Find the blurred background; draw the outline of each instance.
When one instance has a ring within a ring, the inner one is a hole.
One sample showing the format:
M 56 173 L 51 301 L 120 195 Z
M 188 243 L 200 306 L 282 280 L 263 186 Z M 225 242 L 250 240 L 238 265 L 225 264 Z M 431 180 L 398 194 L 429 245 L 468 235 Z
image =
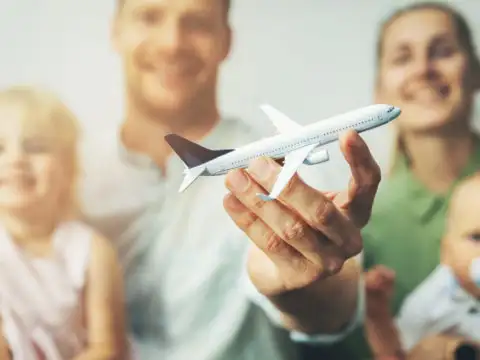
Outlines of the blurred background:
M 270 124 L 258 107 L 263 102 L 270 103 L 299 123 L 304 124 L 372 103 L 375 35 L 379 21 L 396 6 L 415 2 L 399 0 L 344 0 L 340 2 L 311 0 L 233 0 L 232 19 L 235 30 L 233 52 L 224 66 L 220 82 L 220 106 L 224 113 L 239 117 L 260 127 L 268 128 Z M 111 49 L 109 41 L 109 23 L 114 7 L 114 1 L 82 0 L 2 0 L 0 16 L 0 45 L 3 49 L 0 70 L 0 86 L 25 82 L 45 85 L 59 92 L 84 123 L 86 131 L 101 131 L 119 121 L 123 111 L 122 82 L 118 59 Z M 446 1 L 455 5 L 466 14 L 476 40 L 480 39 L 480 2 L 476 0 Z M 382 166 L 388 159 L 385 147 L 389 146 L 388 129 L 382 128 L 364 135 Z M 330 162 L 324 166 L 342 166 L 346 169 L 345 164 Z M 477 100 L 476 115 L 480 110 L 480 102 Z
M 224 115 L 237 117 L 261 129 L 274 132 L 272 126 L 258 107 L 263 103 L 269 103 L 299 123 L 306 124 L 373 103 L 373 87 L 375 64 L 375 42 L 380 21 L 396 7 L 416 2 L 401 0 L 343 0 L 339 1 L 313 0 L 232 0 L 231 20 L 234 28 L 234 41 L 230 57 L 222 69 L 219 90 L 220 107 Z M 124 111 L 123 82 L 119 59 L 111 47 L 109 36 L 115 1 L 84 0 L 0 0 L 0 46 L 2 50 L 0 72 L 0 87 L 24 83 L 45 86 L 57 92 L 80 119 L 86 133 L 111 131 L 122 119 Z M 390 156 L 391 141 L 389 128 L 383 127 L 363 135 L 382 168 L 386 169 Z M 454 1 L 436 1 L 452 4 L 465 14 L 477 43 L 480 38 L 480 0 L 458 0 Z M 343 188 L 348 180 L 349 169 L 339 152 L 337 143 L 329 148 L 332 161 L 322 164 L 328 177 L 346 181 L 338 186 Z M 480 98 L 477 98 L 473 117 L 476 130 L 480 127 Z M 344 172 L 345 176 L 338 176 L 339 172 Z M 398 209 L 393 207 L 394 217 Z

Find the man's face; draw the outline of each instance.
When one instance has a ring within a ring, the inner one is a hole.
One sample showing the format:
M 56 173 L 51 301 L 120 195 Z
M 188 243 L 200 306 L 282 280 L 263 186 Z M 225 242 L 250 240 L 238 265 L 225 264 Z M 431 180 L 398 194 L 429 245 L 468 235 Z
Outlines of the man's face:
M 230 51 L 230 33 L 223 0 L 125 0 L 124 6 L 119 11 L 114 24 L 113 39 L 116 49 L 122 58 L 126 78 L 128 94 L 136 99 L 141 105 L 154 112 L 172 112 L 179 111 L 192 103 L 214 95 L 215 91 L 218 68 Z

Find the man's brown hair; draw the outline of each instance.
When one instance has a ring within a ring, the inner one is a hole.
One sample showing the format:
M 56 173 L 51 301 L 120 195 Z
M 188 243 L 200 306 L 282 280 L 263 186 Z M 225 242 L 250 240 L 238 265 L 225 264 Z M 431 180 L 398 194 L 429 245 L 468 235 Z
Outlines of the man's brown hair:
M 230 10 L 231 4 L 231 0 L 219 0 L 223 3 L 225 10 L 226 15 L 228 16 Z M 117 4 L 117 10 L 121 10 L 122 9 L 124 4 L 126 0 L 116 0 Z

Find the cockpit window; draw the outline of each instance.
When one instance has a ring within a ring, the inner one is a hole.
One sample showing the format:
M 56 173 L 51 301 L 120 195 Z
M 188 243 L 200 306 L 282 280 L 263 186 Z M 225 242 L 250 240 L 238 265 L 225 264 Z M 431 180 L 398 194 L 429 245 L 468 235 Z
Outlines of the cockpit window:
M 389 113 L 393 111 L 394 110 L 394 106 L 391 106 L 387 109 L 387 113 Z

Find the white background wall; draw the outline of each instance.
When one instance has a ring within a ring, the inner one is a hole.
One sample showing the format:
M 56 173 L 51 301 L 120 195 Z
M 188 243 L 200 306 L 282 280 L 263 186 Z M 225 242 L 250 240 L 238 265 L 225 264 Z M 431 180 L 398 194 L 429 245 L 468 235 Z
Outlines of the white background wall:
M 267 123 L 266 119 L 258 109 L 260 102 L 269 102 L 303 124 L 371 103 L 374 56 L 374 41 L 379 20 L 396 5 L 413 1 L 373 0 L 233 0 L 232 19 L 236 30 L 233 53 L 224 67 L 220 87 L 221 107 L 225 112 L 243 117 L 247 121 Z M 104 131 L 122 117 L 122 86 L 119 64 L 109 45 L 109 22 L 112 15 L 114 0 L 0 0 L 0 86 L 25 82 L 47 85 L 60 93 L 85 124 L 87 131 Z M 474 31 L 478 43 L 480 39 L 480 1 L 476 0 L 450 1 L 466 14 Z M 382 161 L 388 141 L 381 130 L 365 135 L 378 159 Z

